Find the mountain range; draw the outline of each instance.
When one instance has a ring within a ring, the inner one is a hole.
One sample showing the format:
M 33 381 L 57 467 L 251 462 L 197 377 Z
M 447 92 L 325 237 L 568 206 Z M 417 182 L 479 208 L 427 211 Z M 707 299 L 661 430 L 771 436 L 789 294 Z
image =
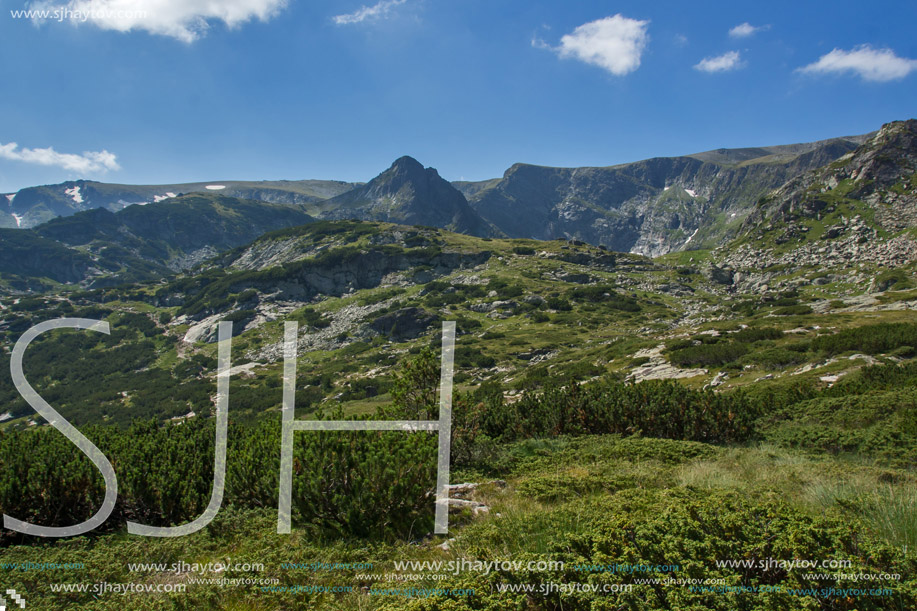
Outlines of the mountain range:
M 145 205 L 159 202 L 189 193 L 207 193 L 279 204 L 304 205 L 325 200 L 355 188 L 359 183 L 316 180 L 282 181 L 219 181 L 158 185 L 126 185 L 77 180 L 58 184 L 25 188 L 15 193 L 0 195 L 0 227 L 15 228 L 30 228 L 61 216 L 69 216 L 83 211 L 101 208 L 115 212 L 132 205 Z
M 217 254 L 248 243 L 264 233 L 317 220 L 358 220 L 435 227 L 486 238 L 565 239 L 652 257 L 680 251 L 730 247 L 724 261 L 737 268 L 753 263 L 757 252 L 767 249 L 773 260 L 786 260 L 787 242 L 815 251 L 824 244 L 805 245 L 817 237 L 859 239 L 871 231 L 883 239 L 917 224 L 912 185 L 917 149 L 917 120 L 893 122 L 870 134 L 795 145 L 709 151 L 689 156 L 652 159 L 610 167 L 552 168 L 517 163 L 496 180 L 451 183 L 410 157 L 402 157 L 366 184 L 325 181 L 220 182 L 154 186 L 130 186 L 81 181 L 25 189 L 6 196 L 7 229 L 0 229 L 0 273 L 9 286 L 32 291 L 46 281 L 102 286 L 123 282 L 153 280 L 188 269 Z M 911 241 L 901 238 L 902 247 L 882 247 L 881 253 L 857 243 L 864 255 L 886 256 L 895 264 L 908 258 Z
M 615 250 L 657 255 L 703 244 L 714 245 L 732 234 L 764 192 L 778 188 L 790 179 L 835 160 L 868 140 L 872 134 L 802 144 L 740 149 L 721 149 L 687 156 L 652 159 L 608 167 L 555 168 L 516 163 L 499 179 L 449 184 L 431 168 L 426 169 L 411 157 L 402 157 L 368 184 L 323 180 L 245 182 L 221 181 L 136 187 L 81 180 L 24 189 L 0 197 L 6 206 L 0 206 L 0 227 L 31 228 L 54 218 L 100 207 L 114 211 L 133 205 L 155 203 L 187 193 L 206 193 L 298 206 L 317 218 L 333 219 L 348 218 L 430 225 L 473 234 L 542 239 L 569 238 L 600 244 Z

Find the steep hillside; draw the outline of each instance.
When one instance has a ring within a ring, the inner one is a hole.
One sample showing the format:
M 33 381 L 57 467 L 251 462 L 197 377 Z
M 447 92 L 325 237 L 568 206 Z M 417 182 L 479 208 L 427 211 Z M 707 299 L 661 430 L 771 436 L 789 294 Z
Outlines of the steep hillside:
M 21 292 L 40 291 L 47 288 L 40 279 L 44 278 L 59 283 L 78 282 L 86 277 L 93 264 L 92 258 L 85 253 L 69 248 L 54 240 L 43 237 L 32 232 L 13 229 L 0 229 L 0 275 L 10 288 Z

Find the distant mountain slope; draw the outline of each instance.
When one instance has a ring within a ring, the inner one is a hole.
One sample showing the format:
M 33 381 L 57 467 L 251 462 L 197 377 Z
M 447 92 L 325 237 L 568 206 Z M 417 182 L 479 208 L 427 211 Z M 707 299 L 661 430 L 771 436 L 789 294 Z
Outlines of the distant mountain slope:
M 68 217 L 59 218 L 29 230 L 0 230 L 0 243 L 4 251 L 0 258 L 0 273 L 5 278 L 21 281 L 23 277 L 46 278 L 59 282 L 74 283 L 80 282 L 98 286 L 130 281 L 158 279 L 190 267 L 219 253 L 249 242 L 269 231 L 310 223 L 313 219 L 298 207 L 247 200 L 212 194 L 193 194 L 143 206 L 132 206 L 117 212 L 100 209 L 83 211 Z
M 366 184 L 322 203 L 318 207 L 318 216 L 325 219 L 355 219 L 437 227 L 478 236 L 485 236 L 497 233 L 469 205 L 462 193 L 444 179 L 432 168 L 425 168 L 413 158 L 405 156 L 395 161 L 390 168 Z
M 732 235 L 760 197 L 796 175 L 826 164 L 855 149 L 863 137 L 851 137 L 806 144 L 750 149 L 724 149 L 684 157 L 658 158 L 605 168 L 552 168 L 521 164 L 513 165 L 501 179 L 475 183 L 458 183 L 474 210 L 509 236 L 542 239 L 575 238 L 621 251 L 631 251 L 653 256 L 688 248 L 721 244 Z
M 68 216 L 80 211 L 102 208 L 115 212 L 131 205 L 155 203 L 181 194 L 198 193 L 217 193 L 225 196 L 291 205 L 307 205 L 333 197 L 352 189 L 357 184 L 338 181 L 311 180 L 291 181 L 223 181 L 162 185 L 123 185 L 80 180 L 51 185 L 26 188 L 14 194 L 0 195 L 0 227 L 33 227 L 57 217 Z
M 719 149 L 688 155 L 688 156 L 702 161 L 726 165 L 739 165 L 749 163 L 761 163 L 791 160 L 799 155 L 840 143 L 852 143 L 856 145 L 860 145 L 866 142 L 877 133 L 873 132 L 868 134 L 828 139 L 816 142 L 749 148 Z

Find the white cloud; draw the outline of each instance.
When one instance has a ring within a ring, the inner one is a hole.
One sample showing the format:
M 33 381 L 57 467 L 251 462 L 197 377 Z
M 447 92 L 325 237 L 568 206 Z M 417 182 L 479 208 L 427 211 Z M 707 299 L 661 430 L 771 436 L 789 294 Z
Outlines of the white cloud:
M 83 174 L 104 173 L 110 170 L 116 170 L 120 169 L 115 155 L 105 150 L 98 152 L 86 152 L 79 154 L 60 153 L 51 148 L 35 149 L 19 148 L 17 142 L 7 144 L 0 144 L 0 158 L 10 160 L 46 166 L 52 166 L 59 167 L 72 172 Z
M 407 0 L 383 0 L 372 6 L 363 6 L 359 9 L 351 13 L 338 15 L 333 17 L 333 21 L 339 25 L 357 24 L 368 20 L 381 19 L 387 17 L 395 7 L 404 4 Z
M 730 51 L 719 56 L 705 58 L 693 67 L 697 70 L 710 73 L 730 71 L 740 68 L 744 65 L 738 51 Z
M 641 57 L 649 39 L 647 32 L 648 21 L 634 20 L 618 14 L 578 26 L 572 33 L 562 36 L 559 47 L 551 47 L 533 42 L 534 47 L 543 46 L 556 52 L 562 58 L 574 58 L 589 64 L 598 66 L 615 75 L 621 76 L 635 71 L 640 65 Z
M 816 62 L 798 69 L 799 72 L 811 74 L 854 73 L 860 76 L 863 80 L 877 82 L 885 82 L 904 78 L 911 72 L 917 70 L 917 60 L 899 57 L 890 49 L 875 49 L 868 45 L 861 45 L 850 51 L 846 51 L 836 48 L 829 53 L 823 56 Z
M 169 36 L 190 43 L 206 33 L 211 21 L 221 21 L 228 27 L 232 28 L 254 19 L 266 21 L 277 14 L 286 4 L 287 0 L 70 0 L 64 3 L 57 3 L 52 0 L 41 0 L 30 5 L 31 9 L 57 11 L 57 15 L 53 19 L 79 24 L 91 23 L 103 29 L 127 32 L 140 30 L 159 35 Z
M 729 36 L 733 38 L 743 38 L 751 36 L 757 32 L 769 29 L 770 25 L 758 26 L 754 26 L 747 22 L 745 22 L 734 27 L 729 30 Z

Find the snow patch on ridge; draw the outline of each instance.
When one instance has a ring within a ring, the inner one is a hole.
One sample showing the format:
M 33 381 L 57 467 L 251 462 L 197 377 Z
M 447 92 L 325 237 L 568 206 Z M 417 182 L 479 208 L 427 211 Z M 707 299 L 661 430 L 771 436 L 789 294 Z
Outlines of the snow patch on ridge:
M 16 193 L 12 193 L 14 194 L 7 194 L 6 196 L 10 205 L 12 204 L 16 196 Z
M 15 213 L 12 213 L 17 225 L 17 228 L 21 228 L 21 222 L 23 218 L 23 217 Z
M 80 190 L 80 186 L 76 186 L 65 190 L 65 193 L 70 196 L 75 203 L 80 204 L 84 202 L 84 199 L 81 194 Z
M 686 245 L 692 241 L 693 237 L 698 233 L 699 229 L 699 227 L 698 227 L 686 241 L 685 244 Z
M 695 190 L 688 189 L 684 189 L 686 193 L 688 193 L 692 198 L 696 198 L 697 197 L 696 192 Z
M 153 203 L 158 203 L 167 199 L 176 197 L 176 194 L 171 192 L 166 192 L 166 195 L 155 195 L 153 199 Z
M 224 185 L 207 185 L 205 188 L 209 190 L 222 190 L 226 188 L 226 186 Z

